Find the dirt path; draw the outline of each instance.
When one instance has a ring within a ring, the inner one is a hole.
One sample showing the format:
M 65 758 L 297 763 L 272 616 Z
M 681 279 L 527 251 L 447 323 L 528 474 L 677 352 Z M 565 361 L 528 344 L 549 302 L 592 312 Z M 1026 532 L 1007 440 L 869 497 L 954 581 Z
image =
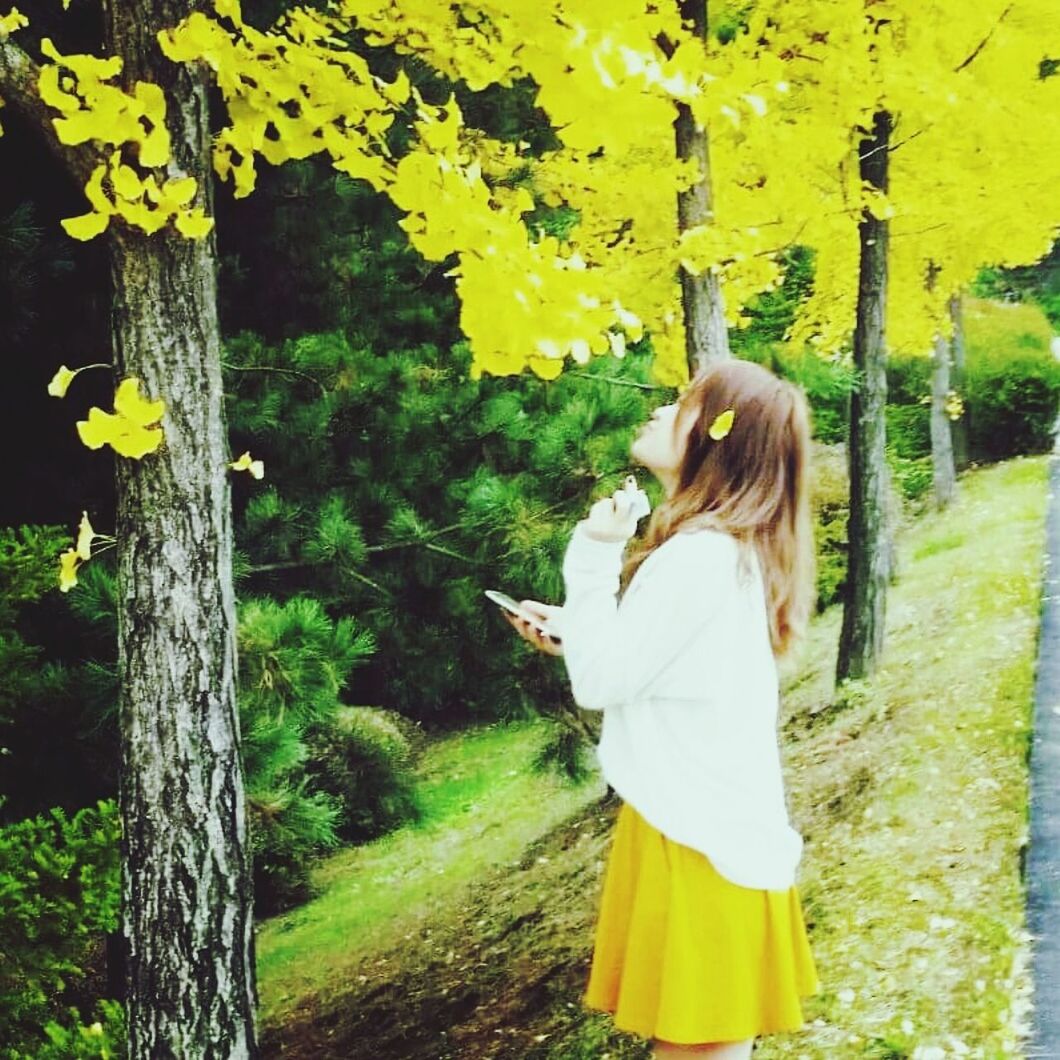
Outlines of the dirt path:
M 464 901 L 450 910 L 435 910 L 400 947 L 373 955 L 357 979 L 333 1001 L 316 999 L 300 1008 L 284 1027 L 264 1029 L 262 1056 L 307 1060 L 402 1058 L 406 1060 L 530 1060 L 547 1056 L 558 1040 L 573 1031 L 581 1035 L 586 1021 L 579 1001 L 588 971 L 602 873 L 619 803 L 615 797 L 600 800 L 529 847 L 517 866 L 503 865 L 470 889 Z M 598 1032 L 591 1053 L 572 1043 L 570 1057 L 643 1058 L 649 1054 L 644 1043 L 610 1030 L 602 1016 L 589 1021 Z

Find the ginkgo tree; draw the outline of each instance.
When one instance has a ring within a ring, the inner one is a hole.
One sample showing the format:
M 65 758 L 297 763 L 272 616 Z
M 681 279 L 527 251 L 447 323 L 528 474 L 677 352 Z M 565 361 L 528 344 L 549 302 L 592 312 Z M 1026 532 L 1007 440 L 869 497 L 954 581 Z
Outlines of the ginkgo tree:
M 851 125 L 858 149 L 830 173 L 814 166 L 804 169 L 819 191 L 821 208 L 806 219 L 802 238 L 817 251 L 814 289 L 794 325 L 793 341 L 809 340 L 824 351 L 838 348 L 853 330 L 853 358 L 862 381 L 851 397 L 849 462 L 851 487 L 847 596 L 837 662 L 837 681 L 874 670 L 883 648 L 885 597 L 893 545 L 883 519 L 886 376 L 887 349 L 936 356 L 932 398 L 932 425 L 937 487 L 944 496 L 954 479 L 949 422 L 961 412 L 960 397 L 949 387 L 947 336 L 953 331 L 953 299 L 985 264 L 1033 262 L 1047 253 L 1060 228 L 1060 204 L 1053 191 L 1060 172 L 1060 78 L 1043 76 L 1050 55 L 1060 54 L 1060 28 L 1046 0 L 994 0 L 973 6 L 895 2 L 866 5 L 863 20 L 840 23 L 818 78 L 794 80 L 794 126 L 823 119 L 827 136 L 833 135 L 850 100 L 838 101 L 848 83 L 859 83 L 863 117 Z
M 639 337 L 643 324 L 624 302 L 613 271 L 586 260 L 570 243 L 529 229 L 523 218 L 535 205 L 526 188 L 485 177 L 485 168 L 501 149 L 465 127 L 455 101 L 426 102 L 400 71 L 393 79 L 379 78 L 343 35 L 358 19 L 353 9 L 291 10 L 264 32 L 245 22 L 237 0 L 195 6 L 187 0 L 136 0 L 103 6 L 102 56 L 62 53 L 48 37 L 33 43 L 31 20 L 16 8 L 0 18 L 0 98 L 29 122 L 82 188 L 91 209 L 62 223 L 73 239 L 106 238 L 111 265 L 114 409 L 91 409 L 77 427 L 84 442 L 114 455 L 118 513 L 113 536 L 97 533 L 83 515 L 76 544 L 61 560 L 62 587 L 71 588 L 96 539 L 117 552 L 121 748 L 122 926 L 126 951 L 129 1056 L 252 1055 L 257 1039 L 252 901 L 236 707 L 229 470 L 264 471 L 248 452 L 235 461 L 227 451 L 216 303 L 216 239 L 212 217 L 212 173 L 233 182 L 237 197 L 252 192 L 257 155 L 274 164 L 326 151 L 336 169 L 366 181 L 406 212 L 403 224 L 413 245 L 431 260 L 451 260 L 476 372 L 533 371 L 553 377 L 567 360 L 620 351 L 627 337 Z M 580 73 L 579 125 L 588 129 L 596 94 L 672 134 L 675 104 L 697 95 L 696 79 L 666 72 L 640 19 L 623 49 L 624 91 L 597 61 L 612 34 L 597 17 L 597 36 L 586 38 L 570 25 L 561 33 L 563 57 Z M 57 398 L 75 403 L 80 366 L 61 365 L 48 388 Z M 231 123 L 212 139 L 206 89 L 218 85 Z M 399 120 L 411 129 L 400 156 L 387 136 Z M 670 18 L 673 41 L 681 38 L 681 25 Z

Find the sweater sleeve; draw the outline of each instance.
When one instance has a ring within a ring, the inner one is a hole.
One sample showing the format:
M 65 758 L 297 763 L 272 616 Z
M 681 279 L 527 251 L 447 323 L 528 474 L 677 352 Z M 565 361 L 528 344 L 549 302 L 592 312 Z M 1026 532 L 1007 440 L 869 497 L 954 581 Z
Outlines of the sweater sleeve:
M 563 655 L 576 704 L 586 709 L 601 710 L 636 698 L 724 609 L 730 585 L 729 570 L 734 561 L 726 538 L 713 534 L 678 534 L 663 543 L 652 558 L 652 570 L 639 569 L 620 607 L 616 598 L 625 542 L 593 540 L 578 523 L 562 562 L 566 596 L 562 610 L 550 620 L 563 642 Z M 630 595 L 643 573 L 647 576 L 634 595 Z

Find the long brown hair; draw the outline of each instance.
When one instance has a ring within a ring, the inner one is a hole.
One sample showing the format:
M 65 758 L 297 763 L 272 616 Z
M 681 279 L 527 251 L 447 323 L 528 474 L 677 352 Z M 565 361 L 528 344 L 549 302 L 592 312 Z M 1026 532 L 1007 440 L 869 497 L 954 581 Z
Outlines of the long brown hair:
M 740 544 L 740 570 L 749 574 L 748 549 L 756 548 L 765 590 L 774 657 L 782 658 L 805 632 L 816 598 L 816 560 L 808 484 L 811 450 L 810 407 L 803 390 L 752 361 L 728 359 L 714 363 L 697 373 L 680 396 L 673 429 L 693 418 L 674 493 L 654 509 L 643 537 L 634 544 L 622 567 L 621 584 L 624 591 L 638 568 L 656 548 L 678 531 L 708 526 L 730 533 Z M 718 441 L 710 437 L 709 428 L 720 414 L 731 408 L 735 412 L 730 432 Z

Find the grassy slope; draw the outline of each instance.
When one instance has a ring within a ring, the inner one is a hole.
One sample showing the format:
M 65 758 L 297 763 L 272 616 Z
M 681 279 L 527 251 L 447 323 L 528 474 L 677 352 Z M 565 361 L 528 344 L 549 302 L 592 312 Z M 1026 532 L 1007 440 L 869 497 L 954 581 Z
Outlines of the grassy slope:
M 261 924 L 256 942 L 263 1023 L 282 1022 L 296 1003 L 310 996 L 315 1004 L 326 1004 L 331 994 L 341 996 L 350 978 L 358 975 L 370 954 L 406 936 L 415 926 L 426 923 L 487 869 L 519 858 L 530 842 L 605 790 L 598 776 L 573 787 L 552 776 L 536 775 L 528 766 L 545 739 L 548 723 L 543 720 L 505 726 L 490 726 L 441 739 L 427 750 L 419 770 L 425 818 L 419 825 L 406 827 L 369 844 L 348 848 L 322 861 L 313 873 L 312 884 L 323 892 L 317 900 Z
M 796 665 L 785 669 L 781 740 L 793 819 L 807 840 L 799 885 L 824 989 L 805 1003 L 806 1029 L 762 1041 L 755 1058 L 1016 1056 L 1030 998 L 1019 847 L 1026 835 L 1028 754 L 1044 531 L 1046 458 L 1033 456 L 963 475 L 957 504 L 946 513 L 924 515 L 899 538 L 901 570 L 888 595 L 886 649 L 878 675 L 836 699 L 831 686 L 841 613 L 836 607 L 817 619 Z M 318 878 L 331 888 L 320 901 L 264 926 L 259 942 L 267 1056 L 408 1058 L 489 1057 L 534 1060 L 647 1057 L 646 1044 L 614 1030 L 608 1017 L 580 1008 L 602 872 L 616 805 L 599 799 L 600 785 L 547 791 L 522 768 L 540 731 L 522 725 L 508 734 L 498 729 L 439 747 L 434 784 L 444 793 L 453 767 L 478 772 L 475 793 L 440 827 L 418 835 L 412 830 L 328 860 Z M 528 837 L 557 825 L 518 858 Z

